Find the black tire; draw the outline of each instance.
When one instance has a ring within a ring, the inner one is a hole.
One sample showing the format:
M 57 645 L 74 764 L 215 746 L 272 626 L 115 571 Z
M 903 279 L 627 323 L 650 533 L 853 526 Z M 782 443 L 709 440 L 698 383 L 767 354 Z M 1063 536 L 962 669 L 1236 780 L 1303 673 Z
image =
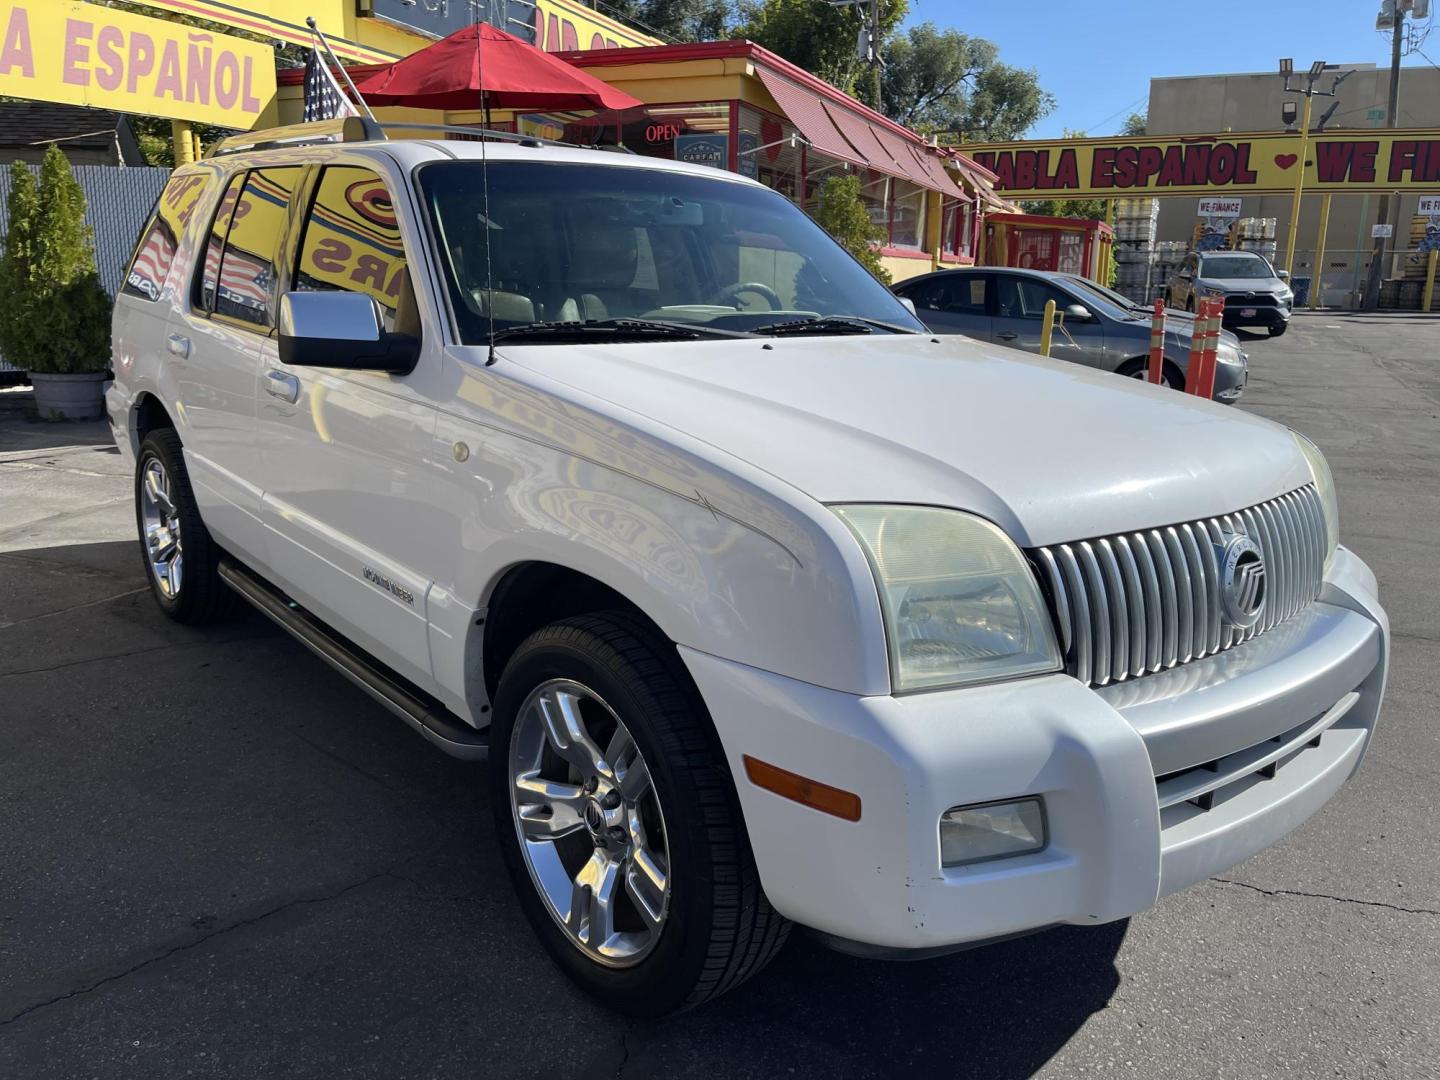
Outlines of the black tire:
M 1288 323 L 1282 323 L 1268 326 L 1268 332 L 1270 337 L 1278 337 L 1283 335 L 1288 328 Z
M 507 664 L 498 687 L 491 730 L 493 798 L 497 836 L 522 909 L 552 958 L 574 981 L 608 1007 L 633 1016 L 654 1017 L 685 1010 L 732 989 L 767 965 L 787 940 L 790 924 L 771 907 L 761 888 L 730 773 L 708 713 L 672 645 L 643 620 L 620 610 L 565 619 L 541 629 L 524 641 Z M 625 724 L 647 763 L 664 816 L 671 887 L 667 917 L 652 950 L 632 967 L 606 967 L 583 952 L 561 928 L 532 880 L 520 844 L 511 798 L 511 742 L 519 710 L 536 688 L 552 679 L 570 679 L 594 690 Z
M 166 428 L 151 432 L 142 442 L 137 460 L 134 489 L 137 527 L 143 569 L 152 594 L 163 612 L 177 622 L 194 625 L 220 621 L 233 615 L 239 606 L 238 596 L 219 578 L 217 568 L 221 553 L 202 521 L 185 466 L 181 441 L 173 429 Z M 143 485 L 147 467 L 152 460 L 158 461 L 170 478 L 170 493 L 179 527 L 183 557 L 183 563 L 179 586 L 174 595 L 166 595 L 153 569 L 146 543 L 146 531 L 142 508 Z
M 1145 379 L 1148 368 L 1148 358 L 1138 358 L 1126 362 L 1116 369 L 1116 374 L 1128 378 Z M 1173 389 L 1183 390 L 1185 381 L 1183 375 L 1175 365 L 1168 360 L 1163 360 L 1162 365 L 1162 384 L 1168 388 Z

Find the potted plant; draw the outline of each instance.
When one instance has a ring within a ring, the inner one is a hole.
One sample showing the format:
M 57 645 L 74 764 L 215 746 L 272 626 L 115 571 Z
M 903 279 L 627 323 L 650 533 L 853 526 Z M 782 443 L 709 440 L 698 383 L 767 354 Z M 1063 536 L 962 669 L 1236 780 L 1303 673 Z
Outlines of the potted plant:
M 0 350 L 11 363 L 28 371 L 40 417 L 51 420 L 90 420 L 103 416 L 103 388 L 108 375 L 111 302 L 98 278 L 92 231 L 84 222 L 86 199 L 63 153 L 53 144 L 44 155 L 38 187 L 30 169 L 18 161 L 12 165 L 5 252 L 0 264 Z

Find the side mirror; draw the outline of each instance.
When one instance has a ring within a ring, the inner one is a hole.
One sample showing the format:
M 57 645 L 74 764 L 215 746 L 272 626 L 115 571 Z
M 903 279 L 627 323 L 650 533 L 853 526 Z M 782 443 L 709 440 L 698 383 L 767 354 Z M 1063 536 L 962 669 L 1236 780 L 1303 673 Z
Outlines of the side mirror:
M 379 307 L 374 299 L 363 293 L 340 291 L 290 292 L 283 295 L 280 302 L 278 342 L 280 360 L 287 365 L 382 371 L 394 374 L 406 374 L 412 371 L 419 356 L 420 342 L 414 336 L 384 332 Z
M 912 299 L 904 296 L 898 297 L 900 302 L 912 316 L 918 316 L 916 305 Z
M 1094 317 L 1088 307 L 1083 304 L 1077 303 L 1073 303 L 1066 306 L 1064 313 L 1066 319 L 1077 322 L 1084 322 L 1093 321 Z
M 1291 279 L 1291 273 L 1287 270 L 1278 270 L 1276 273 L 1278 278 L 1283 282 L 1289 283 Z

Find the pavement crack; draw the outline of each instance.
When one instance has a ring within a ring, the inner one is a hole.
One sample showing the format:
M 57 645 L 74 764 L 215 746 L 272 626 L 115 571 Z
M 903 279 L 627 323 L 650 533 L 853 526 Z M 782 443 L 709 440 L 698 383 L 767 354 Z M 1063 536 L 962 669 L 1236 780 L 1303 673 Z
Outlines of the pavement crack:
M 131 965 L 124 970 L 32 1004 L 0 1022 L 0 1028 L 10 1025 L 33 1013 L 64 1001 L 89 994 L 102 987 L 124 980 L 173 956 L 193 949 L 217 938 L 259 923 L 296 907 L 328 903 L 340 898 L 377 880 L 400 877 L 389 870 L 374 873 L 331 892 L 315 896 L 297 897 L 251 917 L 238 920 L 186 942 L 174 946 Z
M 1210 879 L 1224 885 L 1236 886 L 1273 897 L 1282 897 L 1286 896 L 1327 900 L 1339 903 L 1381 908 L 1407 914 L 1440 915 L 1440 909 L 1418 908 L 1411 908 L 1385 902 L 1344 897 L 1329 894 L 1285 889 L 1268 889 L 1238 880 L 1217 877 Z
M 626 1025 L 621 1032 L 621 1055 L 614 1072 L 614 1080 L 623 1080 L 623 1074 L 630 1057 L 630 1047 L 629 1040 L 633 1025 Z
M 114 595 L 88 601 L 53 611 L 49 611 L 10 622 L 0 622 L 0 631 L 35 621 L 61 615 L 106 603 L 148 591 L 148 586 L 128 590 Z

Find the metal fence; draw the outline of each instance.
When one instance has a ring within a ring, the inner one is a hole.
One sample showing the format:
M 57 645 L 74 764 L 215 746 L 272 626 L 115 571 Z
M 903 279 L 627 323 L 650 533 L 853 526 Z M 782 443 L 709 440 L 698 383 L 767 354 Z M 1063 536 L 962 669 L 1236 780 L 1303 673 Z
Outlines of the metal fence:
M 73 171 L 87 199 L 86 221 L 93 228 L 99 276 L 103 285 L 112 296 L 117 292 L 139 232 L 170 175 L 170 169 L 153 167 L 76 166 Z M 0 168 L 0 252 L 3 252 L 3 236 L 8 227 L 8 198 L 10 190 L 10 171 Z M 16 370 L 0 358 L 0 371 Z M 30 166 L 38 178 L 39 166 Z

